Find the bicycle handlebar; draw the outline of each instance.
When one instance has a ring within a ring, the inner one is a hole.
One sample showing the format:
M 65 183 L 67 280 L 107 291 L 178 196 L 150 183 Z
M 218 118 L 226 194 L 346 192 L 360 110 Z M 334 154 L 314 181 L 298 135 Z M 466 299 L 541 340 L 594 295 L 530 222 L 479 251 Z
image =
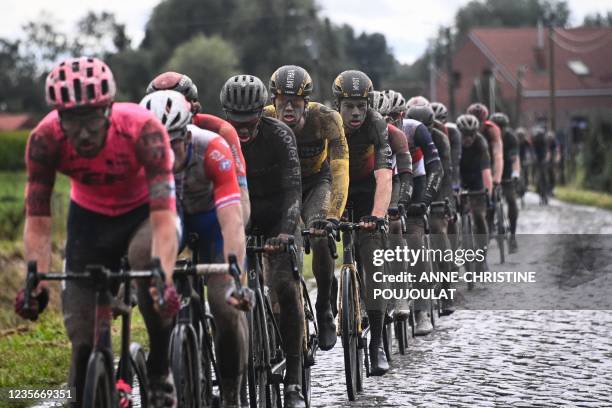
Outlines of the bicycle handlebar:
M 338 257 L 336 246 L 335 241 L 336 243 L 336 234 L 332 231 L 326 231 L 326 236 L 328 243 L 328 248 L 330 252 L 333 259 L 337 259 Z M 306 254 L 310 254 L 311 248 L 310 237 L 313 235 L 317 236 L 316 234 L 312 234 L 309 230 L 302 230 L 302 235 L 304 238 L 304 250 Z

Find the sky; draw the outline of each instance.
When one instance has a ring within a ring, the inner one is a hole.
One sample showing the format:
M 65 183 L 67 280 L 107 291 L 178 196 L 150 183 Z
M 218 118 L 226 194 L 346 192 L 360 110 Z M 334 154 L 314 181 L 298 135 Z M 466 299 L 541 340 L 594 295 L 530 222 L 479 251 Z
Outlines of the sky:
M 358 33 L 362 31 L 370 33 L 379 32 L 384 34 L 390 47 L 399 61 L 405 63 L 411 63 L 421 55 L 427 47 L 429 39 L 435 36 L 439 26 L 452 24 L 454 16 L 458 8 L 468 3 L 469 0 L 382 0 L 363 2 L 352 0 L 316 0 L 323 16 L 329 17 L 335 23 L 347 23 L 353 26 Z M 161 0 L 77 0 L 55 0 L 51 3 L 47 0 L 34 0 L 18 1 L 2 0 L 0 19 L 0 38 L 18 38 L 21 34 L 21 25 L 38 17 L 42 11 L 50 11 L 59 24 L 58 28 L 64 32 L 73 29 L 75 22 L 89 10 L 114 12 L 120 23 L 126 24 L 128 35 L 134 40 L 132 44 L 137 45 L 143 37 L 144 27 L 154 7 Z M 612 2 L 608 0 L 567 0 L 572 13 L 571 24 L 576 25 L 580 23 L 585 15 L 598 11 L 604 13 L 608 10 L 612 10 Z

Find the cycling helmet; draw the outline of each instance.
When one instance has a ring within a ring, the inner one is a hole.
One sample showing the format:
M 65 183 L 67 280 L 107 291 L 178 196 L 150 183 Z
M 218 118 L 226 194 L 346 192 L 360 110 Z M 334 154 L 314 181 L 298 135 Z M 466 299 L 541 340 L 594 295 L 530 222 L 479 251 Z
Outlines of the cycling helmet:
M 267 101 L 268 95 L 266 88 L 262 81 L 256 76 L 243 74 L 234 76 L 228 79 L 221 89 L 220 96 L 221 103 L 224 110 L 230 118 L 234 117 L 238 120 L 242 121 L 259 116 Z
M 286 65 L 277 69 L 272 75 L 269 84 L 269 90 L 271 97 L 283 94 L 307 97 L 313 92 L 313 82 L 308 72 L 304 68 L 293 65 Z
M 101 107 L 110 105 L 114 99 L 116 91 L 116 84 L 110 68 L 102 61 L 96 58 L 80 57 L 65 60 L 53 68 L 46 78 L 45 90 L 47 103 L 51 108 L 62 110 L 84 107 Z
M 430 103 L 428 99 L 422 96 L 416 96 L 411 98 L 410 98 L 406 104 L 407 108 L 414 106 L 429 105 Z
M 196 86 L 191 79 L 191 78 L 186 75 L 175 72 L 169 71 L 159 75 L 152 80 L 149 84 L 146 91 L 147 94 L 161 90 L 172 90 L 177 91 L 184 95 L 190 103 L 198 100 L 198 91 Z
M 356 70 L 348 70 L 339 74 L 334 81 L 332 88 L 333 94 L 337 101 L 343 98 L 348 98 L 352 97 L 361 98 L 370 98 L 373 90 L 373 85 L 371 79 L 363 72 Z
M 471 105 L 467 109 L 466 113 L 473 115 L 482 123 L 486 121 L 489 116 L 489 112 L 486 106 L 481 103 L 475 103 Z
M 443 123 L 447 122 L 448 115 L 448 111 L 445 105 L 439 102 L 433 102 L 432 101 L 431 106 L 434 112 L 435 119 Z
M 384 92 L 378 91 L 372 91 L 372 103 L 373 109 L 380 113 L 383 117 L 389 113 L 389 100 Z
M 497 113 L 492 114 L 490 118 L 492 122 L 493 122 L 497 125 L 502 129 L 508 127 L 509 125 L 509 118 L 506 114 L 501 112 L 497 112 Z
M 468 132 L 473 133 L 477 131 L 480 127 L 480 123 L 477 117 L 473 115 L 469 114 L 465 114 L 458 117 L 456 124 L 460 132 Z
M 389 109 L 390 113 L 400 113 L 406 111 L 406 101 L 400 92 L 393 91 L 389 93 Z
M 407 113 L 407 117 L 418 121 L 424 124 L 426 127 L 431 128 L 434 123 L 434 112 L 432 108 L 428 105 L 415 105 L 417 106 L 412 106 L 408 108 Z
M 184 131 L 182 134 L 177 132 L 186 128 L 187 125 L 191 123 L 192 118 L 191 107 L 184 95 L 177 91 L 171 90 L 164 90 L 160 91 L 156 91 L 147 95 L 141 100 L 140 105 L 144 107 L 153 113 L 167 129 L 170 135 L 170 140 L 184 136 Z

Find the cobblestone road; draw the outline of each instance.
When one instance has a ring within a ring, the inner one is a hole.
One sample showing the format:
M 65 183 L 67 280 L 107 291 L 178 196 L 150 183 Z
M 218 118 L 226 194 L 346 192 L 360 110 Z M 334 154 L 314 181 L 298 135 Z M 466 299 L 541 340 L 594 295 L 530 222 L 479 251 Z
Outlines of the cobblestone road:
M 412 406 L 435 407 L 453 406 L 468 407 L 478 406 L 545 407 L 569 406 L 576 407 L 612 407 L 612 311 L 572 310 L 505 311 L 501 310 L 460 310 L 451 316 L 439 319 L 436 331 L 431 335 L 411 340 L 405 357 L 394 353 L 390 371 L 385 377 L 372 377 L 365 379 L 363 392 L 355 402 L 349 402 L 346 395 L 342 349 L 339 342 L 333 350 L 319 353 L 312 375 L 313 386 L 312 405 L 318 407 L 344 406 L 349 407 L 407 407 Z M 612 213 L 585 207 L 566 205 L 553 200 L 549 207 L 539 207 L 534 194 L 527 197 L 527 205 L 519 219 L 519 232 L 526 234 L 612 234 Z M 505 293 L 502 288 L 491 285 L 465 294 L 465 286 L 458 286 L 468 304 L 472 298 L 475 305 L 493 302 Z M 574 288 L 583 285 L 598 289 L 594 296 L 612 296 L 610 291 L 602 292 L 603 283 L 610 283 L 611 273 L 605 276 L 589 277 L 570 286 Z M 534 254 L 521 246 L 519 253 L 510 256 L 509 262 L 522 261 Z M 539 262 L 550 262 L 550 254 Z M 556 250 L 551 239 L 551 254 Z

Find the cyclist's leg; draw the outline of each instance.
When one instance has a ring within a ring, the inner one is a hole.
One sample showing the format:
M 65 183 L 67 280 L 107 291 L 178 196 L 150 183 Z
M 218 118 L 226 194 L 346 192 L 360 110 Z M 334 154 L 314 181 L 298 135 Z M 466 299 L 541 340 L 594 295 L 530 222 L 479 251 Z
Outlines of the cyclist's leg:
M 317 297 L 315 305 L 319 330 L 319 337 L 320 345 L 323 350 L 330 350 L 336 342 L 336 329 L 330 303 L 331 290 L 334 271 L 334 261 L 329 250 L 327 237 L 311 237 L 312 259 L 312 268 L 317 284 Z M 304 188 L 302 204 L 302 218 L 306 227 L 310 228 L 314 221 L 326 220 L 330 204 L 331 186 L 328 178 L 321 177 L 314 184 Z
M 221 381 L 223 404 L 228 405 L 238 405 L 240 384 L 247 363 L 248 345 L 248 328 L 245 314 L 228 304 L 226 300 L 227 293 L 235 287 L 232 278 L 228 275 L 215 275 L 207 278 L 207 296 L 211 312 L 215 321 L 216 330 L 215 335 L 215 348 Z M 220 226 L 217 219 L 215 210 L 209 212 L 186 216 L 186 227 L 187 233 L 198 233 L 198 253 L 200 262 L 207 263 L 223 263 L 223 239 Z
M 287 360 L 285 385 L 300 385 L 302 381 L 301 372 L 301 359 L 303 335 L 304 313 L 301 297 L 301 286 L 291 270 L 291 263 L 290 254 L 286 253 L 264 255 L 264 267 L 265 281 L 271 290 L 274 313 L 278 316 L 283 345 Z M 298 233 L 295 237 L 297 244 L 300 240 Z
M 508 215 L 510 231 L 509 252 L 516 252 L 516 238 L 515 236 L 519 211 L 514 183 L 507 183 L 503 185 L 503 193 L 508 206 Z
M 486 257 L 488 246 L 489 237 L 488 224 L 486 218 L 487 207 L 486 202 L 486 198 L 483 194 L 482 196 L 472 196 L 469 203 L 473 218 L 474 226 L 475 242 L 477 249 L 485 251 L 485 260 L 481 263 L 477 263 L 477 268 L 480 272 L 488 268 L 486 261 Z
M 407 227 L 406 238 L 408 247 L 412 250 L 417 251 L 422 251 L 424 247 L 424 241 L 425 231 L 422 217 L 407 217 Z M 414 307 L 416 315 L 416 321 L 415 334 L 420 335 L 430 334 L 433 329 L 430 319 L 429 313 L 431 305 L 429 300 L 419 298 L 414 301 Z M 428 271 L 428 266 L 426 262 L 422 262 L 423 258 L 419 257 L 410 268 L 410 271 L 415 277 L 416 282 L 413 283 L 413 288 L 419 290 L 426 290 L 430 288 L 432 284 L 425 282 L 421 282 L 419 278 L 423 272 Z
M 449 223 L 445 214 L 441 213 L 432 213 L 430 219 L 431 241 L 432 249 L 441 250 L 442 258 L 432 264 L 438 269 L 436 271 L 446 273 L 457 269 L 451 262 L 447 262 L 443 260 L 444 255 L 447 250 L 451 249 L 451 245 L 447 231 Z M 452 300 L 449 299 L 443 302 L 442 308 L 450 312 L 452 309 Z M 440 287 L 446 290 L 451 288 L 451 283 L 446 281 L 441 283 Z
M 116 217 L 103 216 L 85 209 L 71 201 L 68 217 L 67 228 L 66 259 L 66 270 L 75 273 L 83 272 L 87 265 L 94 264 L 103 265 L 116 271 L 120 266 L 120 260 L 127 247 L 129 237 L 140 222 L 148 217 L 148 208 L 141 207 L 124 215 Z M 69 385 L 76 388 L 77 396 L 77 406 L 81 404 L 88 360 L 92 347 L 94 330 L 95 306 L 96 297 L 92 285 L 84 282 L 67 281 L 62 292 L 62 306 L 65 327 L 72 346 L 72 352 Z
M 387 244 L 389 249 L 402 248 L 406 247 L 407 245 L 402 229 L 402 218 L 389 216 L 389 231 Z M 392 197 L 389 208 L 397 208 L 399 197 L 400 184 L 398 178 L 394 176 L 393 181 Z M 408 263 L 396 261 L 389 264 L 390 272 L 394 275 L 398 275 L 403 272 L 407 271 Z M 395 308 L 397 312 L 405 318 L 409 309 L 406 301 L 399 301 L 395 300 L 392 305 L 389 305 L 390 308 Z M 394 289 L 409 289 L 409 284 L 404 283 L 402 284 L 399 283 L 392 285 Z

